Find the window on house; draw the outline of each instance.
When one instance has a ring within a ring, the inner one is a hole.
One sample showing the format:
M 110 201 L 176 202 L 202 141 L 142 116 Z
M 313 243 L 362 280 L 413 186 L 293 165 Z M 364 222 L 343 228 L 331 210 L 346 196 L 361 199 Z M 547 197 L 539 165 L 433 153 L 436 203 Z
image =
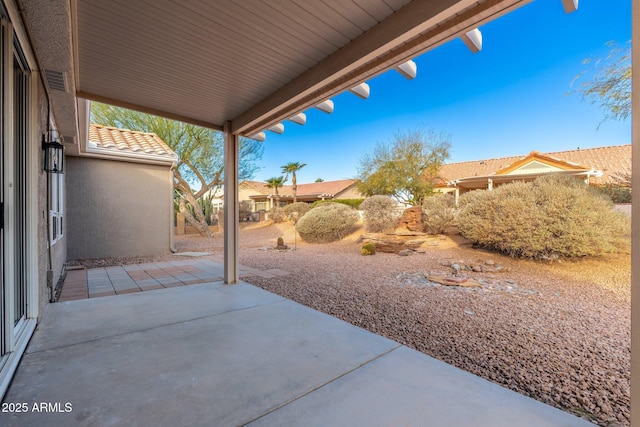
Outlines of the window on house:
M 63 237 L 63 224 L 64 202 L 64 174 L 53 173 L 49 175 L 50 206 L 49 215 L 50 240 L 52 244 L 54 244 Z

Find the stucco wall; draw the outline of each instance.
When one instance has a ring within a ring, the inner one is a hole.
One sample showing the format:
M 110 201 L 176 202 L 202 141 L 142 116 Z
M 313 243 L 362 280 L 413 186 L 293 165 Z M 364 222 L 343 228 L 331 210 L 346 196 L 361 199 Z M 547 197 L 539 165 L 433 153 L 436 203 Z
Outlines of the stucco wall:
M 339 194 L 334 198 L 339 199 L 360 199 L 365 197 L 358 191 L 357 186 L 354 186 Z
M 52 291 L 47 284 L 47 272 L 49 268 L 49 259 L 48 248 L 49 232 L 47 226 L 47 217 L 49 216 L 47 174 L 43 170 L 43 157 L 40 138 L 34 138 L 31 148 L 35 153 L 35 166 L 33 170 L 37 173 L 33 178 L 37 180 L 37 208 L 38 212 L 37 237 L 38 304 L 39 308 L 38 312 L 41 317 L 45 308 L 49 303 Z M 51 269 L 53 273 L 53 282 L 51 286 L 55 287 L 62 273 L 64 264 L 66 260 L 66 238 L 64 234 L 51 248 Z M 34 121 L 37 125 L 37 135 L 45 134 L 47 130 L 47 101 L 42 81 L 38 77 L 37 94 L 37 116 Z
M 67 251 L 69 259 L 80 259 L 119 256 L 148 255 L 170 252 L 170 233 L 174 230 L 171 221 L 172 207 L 171 198 L 171 179 L 169 167 L 80 157 L 66 157 L 66 189 Z

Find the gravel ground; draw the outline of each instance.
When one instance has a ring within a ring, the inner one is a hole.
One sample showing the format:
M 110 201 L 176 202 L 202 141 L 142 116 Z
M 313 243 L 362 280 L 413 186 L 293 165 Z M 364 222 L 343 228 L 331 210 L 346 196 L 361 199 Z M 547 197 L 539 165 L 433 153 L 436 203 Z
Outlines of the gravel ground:
M 473 248 L 458 236 L 442 236 L 425 245 L 421 253 L 404 256 L 390 254 L 360 255 L 360 245 L 354 242 L 361 232 L 357 232 L 340 242 L 324 245 L 296 242 L 296 250 L 278 251 L 271 249 L 280 235 L 292 247 L 294 234 L 290 225 L 242 224 L 240 236 L 240 263 L 262 269 L 278 268 L 291 272 L 288 276 L 271 279 L 250 278 L 251 283 L 389 338 L 513 390 L 577 415 L 602 426 L 629 426 L 630 422 L 630 260 L 629 254 L 589 261 L 543 263 L 515 260 Z M 195 250 L 222 251 L 222 238 L 178 237 L 175 244 L 179 251 Z M 456 266 L 460 274 L 481 284 L 482 288 L 463 288 L 438 285 L 428 280 L 427 275 L 452 275 Z M 99 265 L 127 261 L 121 260 L 93 260 Z

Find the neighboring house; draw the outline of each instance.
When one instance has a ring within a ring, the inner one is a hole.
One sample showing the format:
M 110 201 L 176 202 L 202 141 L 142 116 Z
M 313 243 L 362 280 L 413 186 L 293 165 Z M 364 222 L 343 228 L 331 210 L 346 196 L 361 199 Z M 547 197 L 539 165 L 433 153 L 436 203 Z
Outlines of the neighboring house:
M 358 179 L 341 180 L 309 183 L 297 185 L 297 201 L 310 203 L 320 200 L 345 199 L 353 199 L 364 198 L 357 188 Z M 244 180 L 239 185 L 239 201 L 250 201 L 253 213 L 263 210 L 267 211 L 274 207 L 276 196 L 273 188 L 269 188 L 265 182 Z M 281 205 L 293 203 L 293 189 L 292 185 L 285 185 L 277 189 Z
M 133 131 L 91 124 L 89 128 L 89 136 L 85 146 L 80 148 L 79 152 L 66 158 L 65 182 L 67 193 L 67 200 L 65 212 L 67 224 L 67 258 L 74 259 L 168 253 L 172 245 L 173 219 L 173 179 L 171 169 L 178 160 L 176 154 L 156 134 Z
M 573 176 L 582 180 L 591 185 L 617 184 L 629 177 L 631 173 L 631 145 L 622 145 L 546 153 L 541 153 L 534 151 L 523 157 L 517 156 L 446 164 L 442 166 L 435 184 L 435 190 L 444 193 L 454 193 L 458 195 L 471 190 L 480 189 L 490 189 L 503 184 L 516 181 L 530 181 L 547 173 L 558 173 Z

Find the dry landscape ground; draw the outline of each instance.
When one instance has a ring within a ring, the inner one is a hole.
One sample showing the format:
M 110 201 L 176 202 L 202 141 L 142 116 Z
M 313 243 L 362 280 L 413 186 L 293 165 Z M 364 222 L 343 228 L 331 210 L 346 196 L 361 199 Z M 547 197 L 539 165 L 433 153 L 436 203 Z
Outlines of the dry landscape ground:
M 270 279 L 250 278 L 253 284 L 387 337 L 518 392 L 575 414 L 603 426 L 628 426 L 630 422 L 630 254 L 613 255 L 591 260 L 540 262 L 517 260 L 474 248 L 458 235 L 432 237 L 419 252 L 408 256 L 381 253 L 362 257 L 357 239 L 364 231 L 360 229 L 340 242 L 328 244 L 307 244 L 297 239 L 295 250 L 274 251 L 277 237 L 283 237 L 287 245 L 294 246 L 294 232 L 291 224 L 243 223 L 240 232 L 240 262 L 244 265 L 263 269 L 277 268 L 291 272 L 287 276 Z M 180 251 L 222 251 L 222 235 L 210 239 L 193 236 L 176 238 L 175 246 Z M 480 288 L 437 286 L 425 276 L 452 274 L 456 266 L 464 276 L 481 284 Z M 98 264 L 133 261 L 129 260 L 100 260 Z

